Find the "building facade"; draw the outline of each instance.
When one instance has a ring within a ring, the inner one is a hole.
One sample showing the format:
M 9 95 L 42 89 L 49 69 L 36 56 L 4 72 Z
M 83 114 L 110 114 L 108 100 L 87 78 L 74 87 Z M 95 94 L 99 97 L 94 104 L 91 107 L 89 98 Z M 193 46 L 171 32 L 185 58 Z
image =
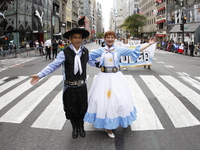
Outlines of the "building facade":
M 154 14 L 156 14 L 156 25 L 157 29 L 156 34 L 157 38 L 162 39 L 169 40 L 169 34 L 167 34 L 167 29 L 166 14 L 166 0 L 156 0 L 155 3 L 156 6 L 156 10 L 154 10 Z
M 32 42 L 37 39 L 37 40 L 44 41 L 45 38 L 50 38 L 52 33 L 51 26 L 51 17 L 52 9 L 53 5 L 51 0 L 41 0 L 43 1 L 35 0 L 5 0 L 0 2 L 0 25 L 1 31 L 2 31 L 0 36 L 4 36 L 8 38 L 8 42 L 13 40 L 17 48 L 21 45 L 24 43 L 22 42 L 28 41 Z M 4 44 L 9 44 L 5 42 Z
M 102 26 L 102 8 L 100 3 L 98 1 L 97 3 L 97 7 L 96 5 L 97 10 L 96 11 L 97 15 L 97 19 L 96 24 L 97 24 L 96 29 L 97 30 L 96 33 L 104 33 L 104 30 Z
M 169 35 L 169 39 L 175 42 L 183 42 L 181 41 L 189 42 L 200 43 L 200 0 L 189 0 L 177 1 L 167 0 L 167 32 Z M 182 22 L 182 18 L 184 17 L 186 18 L 186 22 L 184 24 L 184 33 L 181 29 L 180 31 L 180 25 Z
M 141 27 L 139 33 L 141 34 L 140 37 L 143 38 L 148 39 L 154 36 L 155 36 L 156 32 L 157 32 L 156 21 L 156 11 L 155 0 L 140 0 L 139 3 L 139 9 L 142 15 L 146 17 L 147 20 L 146 25 L 146 26 Z

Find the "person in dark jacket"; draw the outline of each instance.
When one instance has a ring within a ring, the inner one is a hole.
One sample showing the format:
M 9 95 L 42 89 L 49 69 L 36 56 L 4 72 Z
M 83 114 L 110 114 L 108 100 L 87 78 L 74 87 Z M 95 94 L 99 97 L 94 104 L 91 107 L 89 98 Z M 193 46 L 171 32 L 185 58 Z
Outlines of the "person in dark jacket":
M 192 41 L 189 45 L 190 55 L 190 56 L 194 56 L 194 53 L 193 55 L 194 51 L 194 45 Z
M 52 46 L 53 58 L 54 60 L 57 56 L 58 44 L 56 41 L 57 40 L 54 40 Z
M 70 120 L 73 128 L 72 135 L 73 139 L 78 137 L 78 133 L 79 131 L 81 137 L 85 137 L 86 135 L 84 128 L 84 124 L 83 119 L 86 112 L 88 106 L 87 99 L 87 93 L 86 78 L 87 74 L 86 73 L 86 69 L 87 63 L 89 59 L 88 49 L 81 45 L 82 40 L 88 37 L 90 33 L 86 30 L 78 28 L 74 28 L 63 35 L 63 37 L 70 40 L 71 44 L 62 51 L 58 53 L 56 59 L 37 74 L 29 76 L 33 79 L 31 79 L 31 84 L 34 85 L 42 78 L 48 75 L 53 72 L 57 69 L 62 65 L 63 67 L 63 80 L 64 78 L 63 101 L 64 109 L 66 118 Z

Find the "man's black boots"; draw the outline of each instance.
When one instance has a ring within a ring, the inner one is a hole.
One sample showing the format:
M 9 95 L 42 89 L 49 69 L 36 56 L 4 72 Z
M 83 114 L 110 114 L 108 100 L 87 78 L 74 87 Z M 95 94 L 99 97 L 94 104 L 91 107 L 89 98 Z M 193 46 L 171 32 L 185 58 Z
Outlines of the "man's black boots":
M 84 129 L 84 122 L 81 118 L 81 120 L 79 120 L 79 129 L 80 135 L 81 137 L 85 137 L 86 135 L 86 133 Z
M 72 136 L 73 138 L 77 138 L 78 136 L 78 129 L 77 122 L 73 120 L 70 120 L 72 125 L 73 131 L 72 132 Z

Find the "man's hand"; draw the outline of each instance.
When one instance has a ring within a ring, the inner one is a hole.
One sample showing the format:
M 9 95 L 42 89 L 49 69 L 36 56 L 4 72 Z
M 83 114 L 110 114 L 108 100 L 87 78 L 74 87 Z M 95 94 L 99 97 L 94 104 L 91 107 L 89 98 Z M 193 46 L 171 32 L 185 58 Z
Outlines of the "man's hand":
M 31 75 L 30 77 L 32 78 L 30 82 L 32 84 L 30 85 L 35 85 L 39 80 L 40 79 L 38 75 L 34 74 L 36 75 Z

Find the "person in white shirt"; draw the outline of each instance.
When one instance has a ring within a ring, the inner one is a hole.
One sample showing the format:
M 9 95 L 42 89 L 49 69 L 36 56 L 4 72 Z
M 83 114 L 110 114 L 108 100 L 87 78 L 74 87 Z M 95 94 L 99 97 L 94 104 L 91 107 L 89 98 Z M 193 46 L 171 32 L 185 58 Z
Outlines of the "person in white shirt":
M 35 42 L 35 57 L 36 55 L 37 54 L 39 53 L 39 43 L 37 39 Z
M 51 42 L 51 38 L 47 40 L 46 40 L 44 44 L 46 52 L 46 60 L 47 58 L 48 56 L 50 61 L 51 57 L 51 49 L 52 43 Z
M 26 46 L 27 57 L 30 56 L 30 45 L 27 41 Z

